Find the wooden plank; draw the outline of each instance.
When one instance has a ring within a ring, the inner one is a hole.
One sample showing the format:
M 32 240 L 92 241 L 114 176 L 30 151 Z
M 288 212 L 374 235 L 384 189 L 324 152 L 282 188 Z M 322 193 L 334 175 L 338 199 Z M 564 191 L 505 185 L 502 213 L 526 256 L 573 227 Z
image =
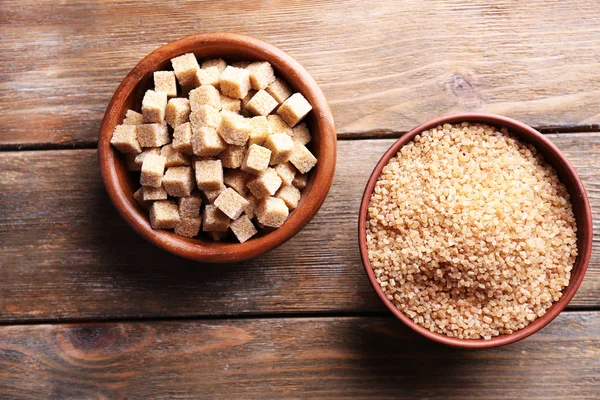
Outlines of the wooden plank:
M 354 398 L 502 399 L 531 398 L 537 399 L 598 398 L 600 391 L 600 316 L 598 312 L 563 313 L 544 330 L 516 344 L 496 349 L 467 351 L 441 346 L 421 338 L 392 318 L 343 318 L 231 320 L 7 326 L 0 327 L 0 397 L 7 399 L 27 397 L 48 399 L 79 398 L 117 399 L 174 398 Z
M 108 200 L 99 177 L 95 151 L 89 150 L 18 152 L 0 153 L 0 283 L 0 321 L 30 320 L 188 316 L 235 314 L 385 311 L 369 283 L 360 260 L 357 242 L 357 217 L 360 199 L 369 174 L 379 157 L 392 144 L 393 140 L 341 141 L 337 171 L 329 197 L 313 221 L 299 234 L 281 247 L 255 260 L 235 265 L 208 265 L 180 259 L 154 247 L 140 238 L 121 220 Z M 596 226 L 600 223 L 600 134 L 557 134 L 552 138 L 578 169 L 591 199 Z M 577 307 L 600 307 L 600 236 L 595 235 L 595 246 L 587 275 L 571 305 Z
M 463 111 L 495 112 L 516 118 L 537 127 L 554 127 L 560 129 L 598 127 L 600 90 L 600 14 L 595 0 L 580 0 L 576 6 L 561 0 L 542 0 L 461 1 L 443 0 L 387 2 L 329 0 L 325 1 L 285 2 L 285 10 L 268 2 L 250 2 L 239 0 L 229 2 L 156 0 L 144 3 L 127 1 L 64 1 L 4 0 L 0 6 L 0 111 L 1 115 L 0 146 L 8 147 L 54 145 L 91 145 L 95 142 L 103 113 L 113 92 L 126 74 L 142 57 L 162 44 L 190 34 L 214 31 L 231 31 L 249 34 L 275 44 L 299 60 L 320 84 L 331 104 L 340 135 L 384 134 L 406 131 L 424 121 L 445 113 Z

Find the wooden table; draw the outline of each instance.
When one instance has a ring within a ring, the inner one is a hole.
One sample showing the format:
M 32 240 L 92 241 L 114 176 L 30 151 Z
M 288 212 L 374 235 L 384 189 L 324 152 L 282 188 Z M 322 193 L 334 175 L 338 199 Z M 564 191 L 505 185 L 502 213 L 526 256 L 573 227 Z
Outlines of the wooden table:
M 362 268 L 357 245 L 357 217 L 359 201 L 369 173 L 386 148 L 405 131 L 432 117 L 458 111 L 496 112 L 521 120 L 547 133 L 575 165 L 587 189 L 598 229 L 600 208 L 600 19 L 597 0 L 476 1 L 410 0 L 400 2 L 346 1 L 243 1 L 169 2 L 4 0 L 0 5 L 0 385 L 0 398 L 315 398 L 356 397 L 447 398 L 600 398 L 600 259 L 598 230 L 587 276 L 568 309 L 544 330 L 521 342 L 501 348 L 478 351 L 453 350 L 422 339 L 393 318 L 376 297 Z M 328 199 L 312 222 L 299 235 L 268 255 L 238 265 L 207 265 L 176 258 L 143 241 L 117 216 L 100 182 L 95 149 L 100 122 L 111 95 L 127 72 L 147 53 L 165 43 L 190 34 L 217 30 L 246 33 L 277 45 L 297 59 L 314 76 L 329 100 L 338 126 L 339 154 L 336 176 Z

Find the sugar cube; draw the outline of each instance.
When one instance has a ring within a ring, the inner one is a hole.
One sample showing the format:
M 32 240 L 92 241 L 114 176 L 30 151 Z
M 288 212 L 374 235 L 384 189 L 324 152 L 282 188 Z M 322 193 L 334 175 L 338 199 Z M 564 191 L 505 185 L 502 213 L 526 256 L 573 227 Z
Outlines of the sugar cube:
M 202 127 L 192 134 L 192 146 L 194 154 L 200 156 L 216 156 L 227 148 L 227 144 L 223 141 L 214 128 L 206 127 Z
M 268 136 L 263 145 L 263 146 L 271 151 L 270 165 L 273 165 L 285 162 L 288 160 L 294 148 L 294 143 L 291 137 L 284 133 L 275 133 Z
M 248 204 L 248 201 L 232 188 L 227 188 L 223 190 L 214 202 L 214 205 L 218 207 L 225 215 L 232 219 L 236 219 L 243 213 L 244 209 Z
M 293 131 L 282 118 L 278 115 L 271 114 L 267 116 L 267 118 L 270 128 L 270 134 L 279 133 L 285 133 L 292 137 Z
M 135 192 L 134 191 L 133 197 L 143 210 L 148 211 L 150 204 L 143 199 L 143 195 L 144 189 L 145 188 L 141 187 Z
M 247 150 L 241 166 L 241 170 L 254 174 L 260 174 L 268 168 L 271 157 L 271 151 L 266 148 L 256 144 L 251 144 Z
M 144 157 L 141 170 L 140 183 L 144 186 L 160 187 L 162 183 L 162 179 L 165 167 L 166 161 L 166 157 L 159 155 L 153 154 L 149 154 Z
M 216 199 L 225 188 L 227 188 L 223 185 L 217 189 L 211 190 L 203 190 L 202 192 L 208 204 L 213 204 Z
M 161 147 L 161 155 L 166 157 L 166 167 L 187 166 L 191 166 L 191 157 L 181 152 L 174 150 L 171 144 Z
M 285 185 L 291 185 L 296 174 L 296 169 L 288 162 L 287 162 L 276 165 L 274 168 L 280 178 Z
M 309 102 L 305 99 L 303 95 L 299 93 L 295 93 L 281 104 L 276 113 L 281 116 L 284 121 L 290 126 L 293 127 L 309 113 L 313 109 Z
M 180 221 L 175 225 L 174 232 L 179 235 L 185 237 L 192 238 L 198 235 L 201 226 L 202 220 L 200 217 L 181 217 Z
M 232 231 L 239 241 L 240 243 L 244 243 L 258 232 L 250 220 L 247 215 L 243 215 L 230 223 L 230 227 Z
M 175 202 L 168 200 L 160 200 L 152 203 L 150 207 L 150 222 L 153 229 L 173 229 L 180 219 Z
M 246 206 L 245 210 L 245 214 L 251 219 L 255 218 L 256 214 L 255 214 L 259 203 L 259 199 L 258 199 L 253 195 L 250 193 L 245 196 L 245 197 L 249 204 Z
M 143 188 L 143 200 L 146 201 L 165 200 L 169 197 L 166 191 L 163 186 L 159 187 L 156 187 L 146 186 L 141 188 Z
M 310 132 L 306 124 L 302 123 L 297 125 L 292 129 L 292 137 L 294 141 L 304 145 L 308 144 L 312 139 Z
M 289 158 L 289 160 L 296 168 L 300 173 L 305 174 L 309 171 L 315 166 L 317 162 L 317 158 L 303 145 L 297 142 L 296 142 Z
M 173 139 L 172 144 L 173 150 L 185 153 L 190 155 L 193 154 L 192 137 L 192 132 L 191 125 L 188 121 L 174 128 Z
M 223 232 L 228 230 L 230 223 L 230 219 L 221 211 L 213 204 L 210 204 L 205 206 L 202 223 L 203 227 L 203 231 L 208 232 Z
M 200 214 L 200 210 L 202 203 L 202 197 L 198 191 L 194 191 L 190 196 L 180 197 L 178 199 L 178 207 L 179 215 L 183 218 L 189 218 L 198 217 Z
M 209 67 L 207 68 L 202 68 L 197 71 L 197 76 L 199 81 L 201 85 L 211 85 L 219 88 L 220 82 L 220 77 L 221 73 L 217 67 Z
M 192 131 L 194 132 L 202 127 L 206 127 L 219 128 L 221 121 L 221 113 L 215 108 L 209 105 L 201 105 L 196 111 L 192 111 L 190 115 L 190 122 L 192 127 Z
M 183 197 L 190 196 L 195 185 L 193 172 L 191 167 L 172 167 L 168 168 L 162 180 L 162 183 L 165 189 L 170 196 L 179 197 Z
M 143 117 L 145 122 L 150 123 L 162 123 L 165 118 L 165 114 L 167 103 L 167 94 L 164 92 L 157 92 L 152 90 L 148 90 L 145 94 L 142 101 L 142 111 Z
M 123 122 L 124 125 L 139 125 L 143 123 L 144 122 L 142 114 L 137 112 L 133 110 L 127 110 L 125 118 Z
M 200 84 L 197 74 L 199 67 L 197 60 L 194 54 L 188 53 L 171 59 L 172 67 L 173 65 L 174 72 L 181 86 L 199 86 Z
M 117 125 L 114 130 L 111 140 L 111 144 L 119 151 L 126 154 L 136 154 L 142 151 L 138 138 L 137 131 L 138 133 L 138 125 Z
M 273 168 L 268 168 L 264 172 L 250 180 L 247 185 L 252 194 L 256 197 L 260 199 L 270 196 L 274 195 L 281 185 L 282 182 L 276 172 Z
M 275 108 L 278 104 L 276 100 L 264 90 L 260 90 L 246 103 L 245 107 L 251 112 L 255 115 L 260 115 L 265 116 L 271 113 Z
M 250 78 L 248 70 L 231 66 L 227 66 L 221 74 L 220 89 L 223 94 L 229 97 L 241 99 L 247 94 L 250 89 Z
M 226 169 L 224 172 L 224 184 L 238 192 L 241 196 L 246 196 L 248 190 L 246 185 L 249 179 L 249 174 L 241 170 L 235 169 Z
M 137 137 L 139 144 L 143 147 L 160 147 L 166 144 L 170 143 L 170 138 L 166 123 L 153 123 L 151 124 L 143 124 L 137 126 Z
M 204 61 L 202 64 L 201 68 L 206 69 L 212 67 L 216 67 L 220 71 L 218 72 L 223 72 L 227 66 L 227 63 L 221 58 L 217 58 L 219 59 L 213 59 Z
M 292 95 L 292 92 L 288 85 L 280 78 L 276 78 L 265 90 L 280 104 Z
M 248 65 L 246 68 L 249 72 L 250 77 L 250 81 L 252 89 L 259 90 L 265 89 L 269 85 L 275 81 L 276 77 L 273 69 L 270 63 L 264 61 L 259 62 L 254 62 Z
M 276 198 L 283 200 L 287 207 L 291 210 L 296 208 L 301 197 L 301 193 L 298 189 L 291 185 L 284 185 L 279 189 L 275 195 Z
M 219 154 L 219 158 L 222 162 L 223 168 L 232 168 L 230 169 L 240 168 L 245 155 L 246 150 L 245 146 L 237 146 L 229 145 L 224 151 Z
M 265 116 L 257 116 L 250 118 L 249 122 L 251 126 L 251 131 L 249 137 L 248 144 L 250 145 L 255 144 L 262 145 L 271 132 L 270 128 L 270 124 Z
M 304 189 L 307 185 L 308 177 L 306 174 L 296 174 L 292 182 L 292 185 L 300 190 Z
M 168 101 L 166 108 L 165 114 L 165 118 L 167 122 L 170 126 L 174 128 L 188 121 L 189 115 L 191 110 L 190 107 L 189 100 L 184 98 L 173 98 Z
M 241 103 L 240 99 L 235 99 L 221 94 L 220 96 L 221 110 L 231 111 L 239 114 L 240 110 Z
M 249 120 L 240 115 L 227 111 L 223 111 L 221 114 L 221 121 L 218 132 L 225 142 L 231 145 L 241 146 L 245 145 L 252 130 Z
M 157 92 L 165 92 L 168 97 L 173 97 L 177 96 L 177 89 L 175 75 L 173 71 L 157 71 L 153 73 L 154 83 L 154 90 Z
M 217 109 L 217 110 L 221 109 L 221 96 L 218 90 L 214 86 L 210 85 L 203 85 L 189 92 L 189 96 L 190 106 L 192 112 L 198 111 L 199 107 L 208 105 L 213 107 Z
M 267 197 L 261 200 L 256 211 L 258 221 L 262 224 L 269 227 L 277 228 L 283 225 L 289 214 L 288 208 L 283 200 L 273 197 Z
M 197 161 L 195 165 L 196 182 L 199 188 L 203 190 L 215 190 L 221 188 L 223 185 L 223 172 L 222 165 L 220 160 L 206 160 L 202 161 Z

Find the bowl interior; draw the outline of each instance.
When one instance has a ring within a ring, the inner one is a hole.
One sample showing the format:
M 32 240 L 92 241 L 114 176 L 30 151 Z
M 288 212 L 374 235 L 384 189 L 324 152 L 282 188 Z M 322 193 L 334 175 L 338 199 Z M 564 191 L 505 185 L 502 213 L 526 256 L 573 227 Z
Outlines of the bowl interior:
M 503 116 L 486 114 L 460 114 L 436 119 L 416 127 L 394 143 L 377 164 L 368 182 L 363 197 L 359 217 L 359 243 L 363 263 L 372 285 L 379 296 L 386 305 L 397 317 L 414 330 L 431 339 L 454 347 L 479 348 L 494 347 L 514 342 L 529 336 L 549 323 L 562 311 L 574 295 L 583 279 L 590 258 L 592 241 L 592 224 L 590 207 L 585 190 L 574 169 L 557 147 L 546 137 L 527 125 Z M 577 223 L 577 238 L 578 254 L 572 271 L 569 284 L 563 291 L 563 296 L 549 308 L 546 314 L 536 320 L 523 329 L 508 335 L 500 335 L 489 340 L 479 339 L 459 339 L 432 332 L 415 323 L 389 301 L 377 281 L 371 267 L 366 248 L 366 222 L 367 210 L 371 195 L 382 169 L 401 147 L 410 142 L 419 133 L 446 123 L 451 123 L 474 122 L 485 123 L 498 128 L 505 127 L 522 141 L 532 143 L 543 156 L 546 162 L 555 169 L 568 191 Z
M 316 213 L 324 200 L 332 182 L 336 156 L 336 138 L 332 115 L 324 96 L 313 79 L 294 59 L 275 47 L 248 36 L 233 34 L 204 34 L 185 38 L 161 47 L 144 58 L 121 83 L 107 109 L 103 122 L 98 147 L 101 170 L 109 196 L 121 214 L 133 228 L 145 238 L 162 248 L 184 257 L 203 261 L 230 262 L 251 258 L 268 251 L 284 242 L 300 230 Z M 141 209 L 133 197 L 133 193 L 139 186 L 139 174 L 128 172 L 123 156 L 110 145 L 110 138 L 115 126 L 122 122 L 128 109 L 140 110 L 144 92 L 153 87 L 153 72 L 161 70 L 173 70 L 169 59 L 190 52 L 195 54 L 200 61 L 220 57 L 229 62 L 244 60 L 262 60 L 270 62 L 278 76 L 285 80 L 293 90 L 302 93 L 313 106 L 313 110 L 304 120 L 311 130 L 312 140 L 308 147 L 318 159 L 317 165 L 309 172 L 307 184 L 297 208 L 293 210 L 282 227 L 258 235 L 244 243 L 229 241 L 216 242 L 201 237 L 192 239 L 181 237 L 169 231 L 152 230 L 148 221 L 147 213 Z

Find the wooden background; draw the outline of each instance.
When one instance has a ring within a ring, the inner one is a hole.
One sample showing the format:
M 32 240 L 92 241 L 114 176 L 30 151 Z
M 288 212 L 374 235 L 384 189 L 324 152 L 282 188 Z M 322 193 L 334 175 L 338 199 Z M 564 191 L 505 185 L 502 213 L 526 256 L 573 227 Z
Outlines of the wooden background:
M 498 349 L 465 351 L 439 346 L 415 335 L 387 313 L 371 288 L 359 258 L 356 228 L 359 202 L 370 170 L 396 137 L 429 118 L 458 111 L 496 112 L 521 120 L 547 133 L 575 166 L 590 196 L 595 228 L 600 228 L 600 14 L 597 1 L 494 1 L 409 0 L 400 2 L 344 1 L 146 1 L 5 1 L 0 2 L 0 398 L 58 399 L 239 398 L 558 398 L 600 398 L 600 236 L 595 232 L 593 254 L 586 278 L 568 310 L 542 331 L 521 342 Z M 313 75 L 330 101 L 338 129 L 338 167 L 330 195 L 314 220 L 291 241 L 261 258 L 234 265 L 209 265 L 178 259 L 144 242 L 117 216 L 100 182 L 95 149 L 100 122 L 111 95 L 127 72 L 146 54 L 162 44 L 192 33 L 226 31 L 250 34 L 275 45 L 292 55 Z

